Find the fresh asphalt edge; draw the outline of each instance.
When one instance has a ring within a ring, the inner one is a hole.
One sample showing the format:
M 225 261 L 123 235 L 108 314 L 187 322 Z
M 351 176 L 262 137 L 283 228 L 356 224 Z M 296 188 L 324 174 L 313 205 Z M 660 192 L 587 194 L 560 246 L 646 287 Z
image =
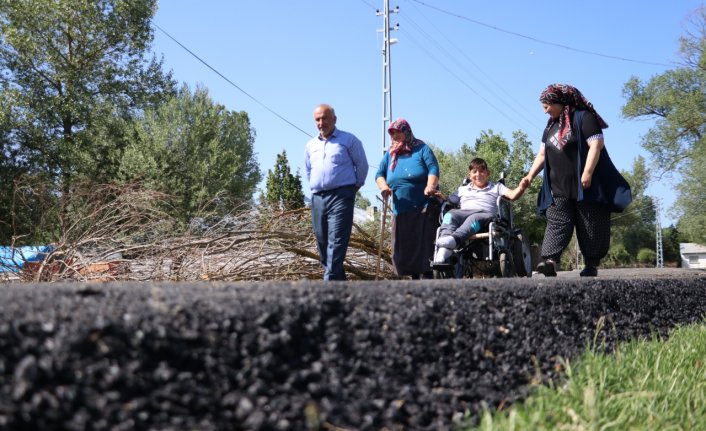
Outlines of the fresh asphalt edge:
M 530 279 L 395 281 L 371 282 L 203 283 L 0 284 L 0 430 L 311 430 L 448 429 L 465 416 L 475 419 L 482 406 L 506 406 L 526 396 L 530 383 L 559 378 L 564 360 L 577 358 L 590 344 L 608 352 L 621 342 L 639 337 L 664 336 L 675 326 L 701 322 L 706 312 L 706 278 L 673 279 Z

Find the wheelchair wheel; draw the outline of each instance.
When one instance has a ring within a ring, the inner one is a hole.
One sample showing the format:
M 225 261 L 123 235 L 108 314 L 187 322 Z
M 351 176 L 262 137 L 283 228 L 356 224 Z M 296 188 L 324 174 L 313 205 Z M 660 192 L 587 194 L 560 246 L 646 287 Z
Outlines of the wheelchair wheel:
M 517 275 L 521 277 L 532 277 L 532 265 L 531 250 L 528 238 L 524 233 L 518 231 L 517 239 L 513 241 L 513 259 Z
M 515 271 L 515 267 L 511 253 L 504 251 L 499 254 L 499 264 L 500 274 L 502 278 L 514 277 L 516 273 Z
M 455 272 L 454 268 L 449 268 L 451 269 L 447 269 L 433 270 L 433 278 L 436 279 L 450 279 L 455 278 Z

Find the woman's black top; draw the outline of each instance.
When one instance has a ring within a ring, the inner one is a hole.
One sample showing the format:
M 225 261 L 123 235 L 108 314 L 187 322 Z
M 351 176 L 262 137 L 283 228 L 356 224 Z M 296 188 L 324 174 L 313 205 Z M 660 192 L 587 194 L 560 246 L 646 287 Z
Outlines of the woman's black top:
M 552 126 L 544 131 L 542 141 L 545 145 L 545 158 L 550 168 L 549 172 L 550 176 L 551 191 L 554 196 L 564 197 L 572 199 L 577 199 L 578 182 L 581 180 L 577 176 L 577 155 L 578 147 L 575 133 L 569 132 L 568 141 L 561 150 L 557 147 L 559 127 L 559 123 L 555 122 Z M 587 111 L 583 117 L 581 133 L 587 138 L 597 134 L 601 134 L 602 130 L 593 114 Z M 574 119 L 572 116 L 571 120 L 573 124 Z

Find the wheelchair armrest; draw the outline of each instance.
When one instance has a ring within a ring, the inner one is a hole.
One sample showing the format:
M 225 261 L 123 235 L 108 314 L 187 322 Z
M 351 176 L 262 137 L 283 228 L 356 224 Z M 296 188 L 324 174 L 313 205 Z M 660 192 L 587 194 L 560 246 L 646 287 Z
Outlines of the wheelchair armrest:
M 507 199 L 500 195 L 497 200 L 497 212 L 496 217 L 503 222 L 511 225 L 513 224 L 512 203 L 511 201 Z
M 441 204 L 440 219 L 440 223 L 443 223 L 443 218 L 446 213 L 453 209 L 455 209 L 459 208 L 458 205 L 454 205 L 452 202 L 447 199 L 447 200 L 443 201 L 442 206 Z
M 460 198 L 457 193 L 452 193 L 448 198 L 448 200 L 454 208 L 458 208 L 460 204 Z

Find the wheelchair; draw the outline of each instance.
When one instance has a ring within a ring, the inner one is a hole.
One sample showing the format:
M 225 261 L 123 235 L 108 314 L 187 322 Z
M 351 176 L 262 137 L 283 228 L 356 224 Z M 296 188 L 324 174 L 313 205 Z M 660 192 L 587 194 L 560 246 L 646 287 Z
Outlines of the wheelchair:
M 475 272 L 503 277 L 531 277 L 533 268 L 529 241 L 527 236 L 513 224 L 513 215 L 511 202 L 501 196 L 497 201 L 497 213 L 489 222 L 486 229 L 473 235 L 462 244 L 458 245 L 449 258 L 443 263 L 431 261 L 431 267 L 434 279 L 465 278 L 473 278 Z M 447 212 L 455 208 L 459 208 L 460 200 L 456 192 L 442 203 L 440 221 Z M 441 228 L 437 228 L 436 240 L 438 240 Z M 462 185 L 467 185 L 469 180 L 465 179 Z M 434 257 L 439 247 L 435 245 Z M 504 182 L 505 178 L 501 177 L 500 182 Z

